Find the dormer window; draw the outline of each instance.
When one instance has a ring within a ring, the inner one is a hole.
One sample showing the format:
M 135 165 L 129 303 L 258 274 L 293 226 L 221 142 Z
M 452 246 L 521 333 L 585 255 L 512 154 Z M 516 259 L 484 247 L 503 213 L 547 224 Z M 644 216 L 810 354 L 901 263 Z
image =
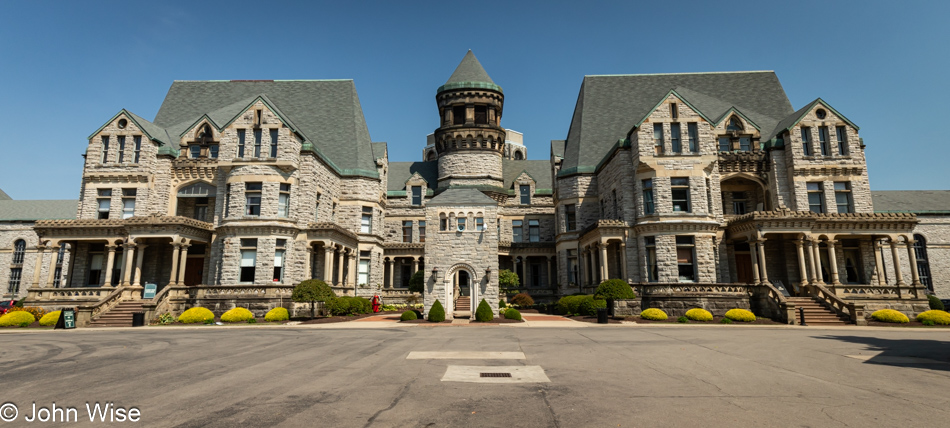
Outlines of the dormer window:
M 731 117 L 727 126 L 727 131 L 742 131 L 744 128 L 741 121 L 735 116 Z
M 476 105 L 474 108 L 474 119 L 476 124 L 488 124 L 487 106 L 482 106 Z
M 218 156 L 218 142 L 214 141 L 214 134 L 212 129 L 209 124 L 204 124 L 195 135 L 194 141 L 188 143 L 187 152 L 190 159 L 211 158 L 216 159 Z
M 721 135 L 718 139 L 720 152 L 738 151 L 745 152 L 749 152 L 754 150 L 752 135 L 747 134 L 743 135 L 744 126 L 741 120 L 736 116 L 732 116 L 726 126 L 726 130 L 729 135 Z

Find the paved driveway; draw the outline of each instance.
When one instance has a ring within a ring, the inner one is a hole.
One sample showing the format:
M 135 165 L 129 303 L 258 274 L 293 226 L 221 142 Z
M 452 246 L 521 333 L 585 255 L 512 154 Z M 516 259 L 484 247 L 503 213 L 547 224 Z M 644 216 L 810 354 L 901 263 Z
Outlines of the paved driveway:
M 19 406 L 18 425 L 37 407 L 77 407 L 80 425 L 89 425 L 85 402 L 138 408 L 145 426 L 211 427 L 252 426 L 516 426 L 521 427 L 656 426 L 945 426 L 950 419 L 950 331 L 893 330 L 663 326 L 608 327 L 593 326 L 586 328 L 514 328 L 510 327 L 326 329 L 300 328 L 154 328 L 4 334 L 0 360 L 3 385 L 0 400 Z M 496 383 L 483 383 L 480 372 L 515 374 Z M 412 351 L 421 358 L 406 359 Z

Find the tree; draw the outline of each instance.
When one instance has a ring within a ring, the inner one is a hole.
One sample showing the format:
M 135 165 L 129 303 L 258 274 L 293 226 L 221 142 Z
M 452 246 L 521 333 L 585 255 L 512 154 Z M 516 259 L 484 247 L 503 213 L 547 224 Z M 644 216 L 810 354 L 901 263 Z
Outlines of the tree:
M 311 319 L 315 317 L 315 302 L 324 302 L 330 304 L 337 298 L 333 291 L 324 281 L 316 279 L 310 280 L 306 280 L 295 286 L 292 292 L 291 298 L 294 302 L 305 303 L 309 302 L 311 311 Z
M 476 321 L 481 322 L 490 322 L 493 318 L 493 312 L 490 306 L 486 301 L 487 300 L 482 299 L 477 308 L 475 315 Z
M 410 292 L 424 293 L 425 278 L 423 270 L 419 270 L 412 275 L 410 279 L 408 288 Z
M 503 269 L 499 271 L 499 285 L 502 290 L 506 292 L 517 292 L 520 285 L 520 280 L 517 274 L 507 269 Z
M 428 317 L 428 321 L 433 322 L 443 322 L 445 319 L 445 311 L 442 305 L 439 300 L 436 300 L 432 306 L 429 311 Z
M 594 295 L 598 298 L 610 300 L 617 300 L 632 299 L 636 298 L 635 294 L 629 284 L 620 279 L 611 279 L 601 283 L 598 287 Z

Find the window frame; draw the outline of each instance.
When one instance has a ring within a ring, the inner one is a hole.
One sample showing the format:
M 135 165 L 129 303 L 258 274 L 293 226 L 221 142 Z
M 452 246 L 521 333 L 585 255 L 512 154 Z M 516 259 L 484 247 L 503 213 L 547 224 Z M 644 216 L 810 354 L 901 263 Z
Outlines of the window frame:
M 274 264 L 273 269 L 272 282 L 280 284 L 283 284 L 284 266 L 286 259 L 286 239 L 276 239 L 275 243 Z
M 360 233 L 365 233 L 369 234 L 372 233 L 373 227 L 373 207 L 367 206 L 362 206 L 361 212 Z
M 246 129 L 237 129 L 238 143 L 238 149 L 237 158 L 245 158 L 246 136 Z
M 262 205 L 263 182 L 245 182 L 245 206 L 244 215 L 252 217 L 261 217 Z M 256 212 L 254 212 L 254 207 L 256 207 Z
M 240 257 L 239 270 L 239 283 L 254 283 L 256 276 L 258 238 L 241 238 L 239 242 L 240 245 L 239 250 Z M 251 265 L 246 264 L 247 259 L 246 255 L 250 255 Z
M 418 223 L 419 237 L 419 241 L 420 243 L 424 243 L 426 238 L 426 221 L 424 220 L 419 220 Z
M 278 156 L 278 144 L 279 130 L 276 128 L 272 128 L 270 131 L 270 136 L 271 140 L 270 145 L 270 158 L 276 159 Z
M 670 133 L 672 153 L 683 154 L 681 141 L 682 139 L 681 131 L 681 127 L 678 122 L 670 123 L 671 131 Z
M 819 145 L 822 156 L 830 156 L 830 152 L 829 131 L 827 126 L 819 126 L 818 129 Z
M 403 220 L 402 223 L 402 243 L 412 243 L 412 238 L 413 221 L 409 220 Z
M 687 125 L 688 142 L 689 152 L 692 153 L 699 153 L 699 148 L 698 125 L 696 122 L 688 122 Z
M 691 235 L 676 235 L 675 237 L 677 268 L 677 274 L 678 282 L 690 282 L 695 283 L 698 279 L 698 269 L 696 257 L 696 243 L 695 236 Z M 688 251 L 688 262 L 681 262 L 681 254 L 683 254 Z M 683 274 L 684 270 L 688 267 L 689 275 L 687 276 Z
M 26 241 L 23 239 L 19 239 L 14 242 L 11 263 L 11 265 L 21 265 L 24 263 L 26 250 Z
M 122 188 L 122 219 L 132 218 L 134 215 L 136 204 L 137 188 Z
M 664 131 L 662 123 L 654 123 L 653 132 L 654 151 L 654 155 L 660 155 L 664 154 Z
M 844 126 L 836 126 L 836 137 L 838 149 L 838 156 L 845 156 L 849 154 L 848 147 L 847 128 Z
M 656 245 L 656 236 L 644 236 L 645 259 L 645 265 L 647 268 L 647 278 L 648 282 L 655 283 L 659 281 L 658 274 L 657 252 Z
M 691 191 L 690 178 L 688 177 L 671 177 L 670 181 L 672 212 L 682 212 L 691 213 L 690 189 Z M 676 196 L 677 192 L 685 192 L 685 198 L 677 198 Z M 677 209 L 678 205 L 684 206 L 686 209 Z M 682 184 L 684 179 L 686 184 Z
M 565 226 L 567 231 L 573 231 L 577 229 L 576 216 L 576 204 L 565 204 Z
M 540 242 L 540 221 L 537 219 L 528 219 L 528 242 L 536 243 L 534 242 Z
M 97 191 L 97 218 L 101 220 L 105 219 L 109 219 L 110 215 L 111 207 L 112 189 L 100 188 Z
M 292 186 L 288 183 L 280 183 L 278 187 L 279 188 L 278 201 L 278 218 L 289 218 L 290 213 L 291 195 Z
M 126 137 L 123 135 L 118 135 L 117 138 L 117 144 L 118 156 L 117 163 L 124 163 L 125 147 Z
M 253 130 L 254 138 L 254 158 L 261 159 L 262 147 L 262 129 L 258 128 Z
M 140 157 L 142 137 L 137 135 L 133 136 L 134 152 L 134 163 L 136 164 L 140 163 Z
M 913 234 L 914 243 L 912 246 L 915 256 L 917 264 L 918 276 L 920 282 L 932 292 L 934 291 L 934 287 L 929 262 L 929 255 L 928 257 L 926 238 L 920 234 Z
M 531 185 L 519 184 L 520 205 L 531 205 Z
M 410 200 L 412 206 L 422 206 L 422 186 L 411 186 L 410 190 L 411 194 L 411 202 Z
M 524 242 L 524 221 L 521 219 L 512 220 L 512 242 L 519 243 Z
M 655 198 L 655 192 L 653 184 L 653 179 L 643 179 L 641 184 L 642 188 L 643 202 L 644 215 L 651 215 L 656 213 Z
M 811 143 L 811 128 L 803 125 L 800 129 L 801 133 L 803 153 L 804 156 L 812 156 Z
M 806 190 L 808 206 L 810 211 L 815 213 L 822 214 L 826 212 L 824 197 L 824 182 L 806 182 Z M 819 203 L 815 203 L 811 198 L 816 197 Z
M 845 181 L 843 182 L 833 182 L 833 187 L 835 194 L 835 201 L 838 214 L 845 213 L 854 213 L 853 190 L 850 182 Z M 843 204 L 840 198 L 842 197 L 845 199 Z M 846 211 L 841 211 L 843 206 Z

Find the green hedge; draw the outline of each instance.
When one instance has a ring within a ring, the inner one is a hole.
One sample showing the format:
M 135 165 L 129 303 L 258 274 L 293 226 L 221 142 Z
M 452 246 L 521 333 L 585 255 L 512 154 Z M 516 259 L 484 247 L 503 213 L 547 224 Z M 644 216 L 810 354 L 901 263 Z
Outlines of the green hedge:
M 326 303 L 329 311 L 333 315 L 341 316 L 345 315 L 366 314 L 372 312 L 372 304 L 368 299 L 360 297 L 343 296 Z
M 574 295 L 562 297 L 556 304 L 560 313 L 566 315 L 571 315 L 575 314 L 591 316 L 596 315 L 597 308 L 606 308 L 606 300 L 595 300 L 594 296 L 590 295 Z

